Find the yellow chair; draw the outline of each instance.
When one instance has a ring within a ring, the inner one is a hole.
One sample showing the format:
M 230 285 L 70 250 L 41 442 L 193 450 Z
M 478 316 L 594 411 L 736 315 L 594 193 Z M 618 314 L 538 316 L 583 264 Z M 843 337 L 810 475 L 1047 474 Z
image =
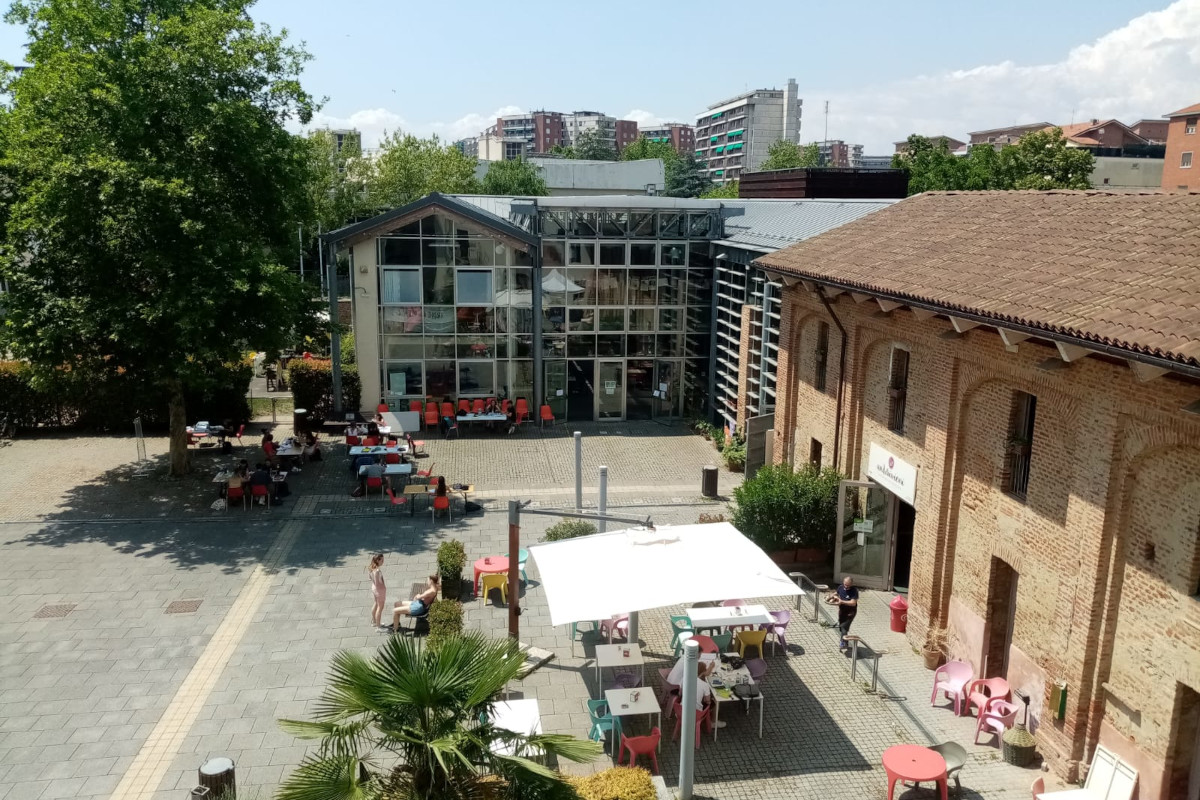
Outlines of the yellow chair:
M 481 598 L 486 604 L 489 593 L 494 588 L 499 588 L 500 590 L 503 603 L 507 605 L 507 592 L 508 578 L 507 573 L 489 573 L 481 576 Z
M 762 658 L 764 653 L 763 648 L 765 640 L 768 631 L 762 630 L 744 630 L 738 632 L 736 636 L 736 642 L 740 658 L 745 658 L 745 652 L 747 647 L 753 647 L 758 649 L 758 657 Z

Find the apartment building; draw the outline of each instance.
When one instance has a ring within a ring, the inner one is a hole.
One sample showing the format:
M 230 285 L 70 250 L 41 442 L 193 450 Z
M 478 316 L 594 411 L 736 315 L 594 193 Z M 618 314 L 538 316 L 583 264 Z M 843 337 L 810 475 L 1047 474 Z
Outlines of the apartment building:
M 1200 191 L 1200 136 L 1197 132 L 1200 121 L 1200 104 L 1195 104 L 1166 115 L 1169 124 L 1161 189 Z
M 717 102 L 697 117 L 695 129 L 695 156 L 707 164 L 710 178 L 719 183 L 737 180 L 742 173 L 756 170 L 766 158 L 769 146 L 780 139 L 799 143 L 802 117 L 802 104 L 795 79 L 789 79 L 785 89 L 759 89 Z
M 498 117 L 494 126 L 490 126 L 483 134 L 512 142 L 521 141 L 525 143 L 524 151 L 531 154 L 548 152 L 553 146 L 569 144 L 565 132 L 564 116 L 559 112 L 540 110 L 522 114 Z
M 1089 192 L 933 193 L 918 195 L 753 263 L 783 285 L 774 448 L 776 460 L 834 466 L 848 477 L 834 538 L 835 570 L 872 589 L 908 588 L 910 643 L 970 664 L 976 676 L 999 677 L 1030 698 L 1029 723 L 1042 757 L 1058 773 L 1074 781 L 1101 744 L 1138 770 L 1137 800 L 1179 800 L 1200 794 L 1200 568 L 1200 319 L 1200 195 Z
M 671 122 L 657 126 L 640 130 L 640 135 L 646 136 L 649 140 L 653 141 L 670 143 L 677 152 L 683 153 L 695 150 L 695 130 L 693 126 L 681 123 Z
M 820 155 L 820 166 L 827 167 L 856 168 L 861 166 L 863 155 L 863 144 L 848 144 L 841 140 L 827 140 L 815 142 L 818 147 Z
M 636 121 L 628 120 L 620 120 L 600 112 L 588 111 L 577 111 L 563 116 L 565 144 L 572 145 L 577 142 L 579 135 L 587 131 L 596 131 L 602 141 L 618 155 L 627 146 L 637 140 L 639 135 Z
M 951 152 L 965 151 L 967 147 L 967 143 L 950 136 L 938 134 L 939 135 L 922 136 L 936 145 L 940 140 L 945 140 L 948 148 Z M 902 154 L 908 151 L 908 144 L 907 139 L 902 141 L 894 142 L 895 153 Z
M 999 149 L 1006 144 L 1015 144 L 1025 134 L 1053 127 L 1052 123 L 1045 122 L 1009 126 L 973 132 L 969 133 L 969 140 L 968 145 L 972 146 L 978 144 L 990 144 Z

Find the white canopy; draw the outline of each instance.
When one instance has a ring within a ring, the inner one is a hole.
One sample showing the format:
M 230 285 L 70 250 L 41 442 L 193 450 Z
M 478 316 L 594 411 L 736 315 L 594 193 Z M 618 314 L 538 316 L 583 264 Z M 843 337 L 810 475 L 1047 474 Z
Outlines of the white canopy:
M 536 563 L 549 604 L 552 626 L 607 618 L 617 614 L 681 604 L 731 599 L 797 595 L 801 589 L 761 550 L 728 522 L 664 527 L 656 530 L 629 529 L 530 546 L 529 553 Z

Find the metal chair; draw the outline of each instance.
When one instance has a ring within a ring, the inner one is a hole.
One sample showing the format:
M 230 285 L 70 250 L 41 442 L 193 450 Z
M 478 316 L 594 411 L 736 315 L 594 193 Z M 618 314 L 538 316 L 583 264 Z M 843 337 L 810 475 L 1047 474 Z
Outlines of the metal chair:
M 958 743 L 950 741 L 928 747 L 929 749 L 941 754 L 946 763 L 947 773 L 947 779 L 954 778 L 956 796 L 961 795 L 961 786 L 958 773 L 965 764 L 968 756 L 967 751 Z M 906 786 L 919 787 L 919 783 L 905 783 Z M 1045 791 L 1043 787 L 1038 792 Z

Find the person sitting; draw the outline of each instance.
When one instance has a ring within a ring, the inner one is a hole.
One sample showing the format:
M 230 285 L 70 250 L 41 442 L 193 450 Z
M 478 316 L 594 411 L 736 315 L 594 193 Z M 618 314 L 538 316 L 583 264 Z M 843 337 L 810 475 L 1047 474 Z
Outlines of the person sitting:
M 254 471 L 249 478 L 249 484 L 252 486 L 265 486 L 268 490 L 268 495 L 273 485 L 273 478 L 268 464 L 259 462 L 256 466 Z M 263 500 L 259 503 L 265 505 L 267 501 Z
M 274 443 L 273 434 L 269 433 L 265 433 L 262 440 L 261 446 L 268 462 L 273 467 L 278 465 L 278 446 Z
M 392 633 L 398 632 L 400 616 L 424 616 L 436 598 L 440 588 L 440 577 L 435 574 L 429 576 L 429 581 L 424 590 L 418 594 L 410 601 L 397 601 L 394 606 Z
M 373 456 L 364 454 L 356 457 L 351 466 L 351 473 L 358 476 L 363 468 L 377 463 L 377 459 Z
M 517 424 L 515 405 L 510 405 L 507 413 L 508 425 L 508 429 L 507 433 L 511 435 L 516 430 Z
M 447 485 L 444 476 L 439 476 L 436 481 L 435 496 L 438 497 L 445 497 L 448 493 Z
M 372 459 L 372 462 L 364 466 L 359 472 L 359 478 L 362 489 L 365 495 L 367 489 L 367 479 L 372 478 L 377 478 L 382 480 L 385 474 L 385 466 Z
M 321 460 L 321 452 L 319 448 L 319 443 L 314 433 L 310 432 L 305 435 L 303 454 L 304 461 L 317 461 Z
M 373 420 L 367 424 L 367 428 L 366 435 L 369 437 L 374 437 L 378 438 L 380 434 L 378 423 Z
M 374 422 L 377 427 L 385 425 L 385 420 L 382 413 L 377 411 L 374 417 Z

